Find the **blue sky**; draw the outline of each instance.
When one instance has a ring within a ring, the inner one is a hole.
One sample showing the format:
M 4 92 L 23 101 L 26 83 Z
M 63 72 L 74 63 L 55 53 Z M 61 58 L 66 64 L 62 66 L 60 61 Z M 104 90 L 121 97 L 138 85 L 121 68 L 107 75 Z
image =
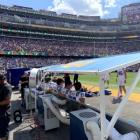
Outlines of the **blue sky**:
M 35 9 L 43 9 L 56 11 L 58 14 L 63 13 L 68 13 L 80 15 L 87 15 L 100 16 L 103 18 L 114 18 L 118 17 L 119 14 L 122 6 L 132 3 L 135 3 L 140 2 L 140 0 L 0 0 L 0 4 L 10 6 L 14 5 L 18 5 L 22 6 L 31 7 Z

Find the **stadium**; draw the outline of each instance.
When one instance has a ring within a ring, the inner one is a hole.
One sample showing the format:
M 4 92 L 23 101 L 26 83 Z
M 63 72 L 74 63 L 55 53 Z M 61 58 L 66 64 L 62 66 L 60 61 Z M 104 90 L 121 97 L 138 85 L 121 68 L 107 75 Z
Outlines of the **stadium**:
M 121 8 L 120 15 L 118 18 L 107 19 L 103 19 L 99 16 L 93 16 L 77 15 L 65 13 L 58 14 L 54 11 L 42 10 L 34 10 L 33 8 L 14 5 L 12 6 L 0 5 L 0 69 L 1 73 L 7 74 L 7 71 L 10 69 L 23 68 L 28 69 L 45 67 L 53 65 L 65 64 L 73 61 L 91 59 L 113 57 L 111 56 L 126 54 L 135 53 L 140 51 L 140 3 L 131 3 L 133 4 L 126 5 Z M 93 77 L 89 74 L 90 75 L 81 75 L 80 80 L 87 88 L 94 90 L 99 90 L 98 87 L 99 76 L 95 75 Z M 127 68 L 128 77 L 127 87 L 129 87 L 133 78 L 135 77 L 140 65 L 138 64 L 131 66 Z M 134 91 L 136 92 L 135 97 L 133 95 L 129 101 L 132 101 L 131 105 L 137 109 L 139 108 L 139 102 L 140 96 L 138 95 L 140 83 L 139 82 Z M 116 73 L 112 72 L 111 75 L 112 78 L 110 84 L 113 89 L 113 96 L 117 95 L 116 77 Z M 140 135 L 140 128 L 135 126 L 128 125 L 129 130 L 130 131 L 126 131 L 122 125 L 117 125 L 122 127 L 123 133 L 130 132 L 136 130 Z M 95 140 L 90 138 L 83 138 L 71 136 L 71 140 Z M 96 105 L 93 107 L 97 107 L 99 101 L 97 98 L 93 100 Z M 114 110 L 119 106 L 115 105 L 110 113 L 114 113 Z M 131 116 L 126 119 L 131 119 L 136 115 L 132 113 Z M 134 121 L 140 125 L 139 117 Z M 15 136 L 15 140 L 18 140 L 21 136 L 20 134 L 17 136 Z M 40 129 L 39 130 L 38 135 L 44 135 Z M 51 134 L 47 134 L 50 136 L 45 138 L 52 140 Z M 132 104 L 136 101 L 136 107 Z M 70 139 L 66 136 L 64 136 L 66 140 Z M 92 82 L 94 85 L 94 89 L 92 89 Z M 127 106 L 127 109 L 129 110 L 131 106 Z M 123 114 L 124 119 L 127 114 Z M 72 130 L 71 135 L 75 135 Z M 65 127 L 63 125 L 61 132 Z M 57 139 L 61 140 L 63 136 Z M 93 102 L 89 98 L 88 101 Z M 136 112 L 132 108 L 132 112 Z M 122 121 L 126 126 L 127 124 Z M 56 140 L 58 136 L 59 137 L 57 133 Z M 117 139 L 112 139 L 113 140 L 119 140 Z M 72 74 L 71 78 L 74 76 Z
M 32 8 L 17 6 L 15 5 L 11 7 L 0 5 L 0 20 L 1 24 L 0 30 L 1 52 L 1 67 L 4 68 L 25 67 L 29 67 L 29 68 L 45 66 L 52 64 L 57 64 L 69 62 L 75 60 L 99 57 L 117 54 L 133 52 L 140 50 L 139 46 L 140 36 L 140 20 L 138 8 L 139 10 L 139 2 L 138 4 L 134 4 L 123 7 L 121 13 L 121 17 L 117 19 L 113 19 L 103 20 L 99 17 L 89 16 L 80 16 L 72 15 L 64 13 L 58 16 L 55 12 L 49 11 L 36 11 Z M 133 9 L 130 7 L 135 7 Z

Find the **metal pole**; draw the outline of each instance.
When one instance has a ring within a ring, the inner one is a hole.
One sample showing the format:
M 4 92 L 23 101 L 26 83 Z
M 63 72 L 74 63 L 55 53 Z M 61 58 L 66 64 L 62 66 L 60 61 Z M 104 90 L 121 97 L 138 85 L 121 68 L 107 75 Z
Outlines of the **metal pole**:
M 105 136 L 106 128 L 106 126 L 105 123 L 106 125 L 105 120 L 106 120 L 105 117 L 105 96 L 104 91 L 105 89 L 104 82 L 101 75 L 100 76 L 100 85 L 99 83 L 100 89 L 100 110 L 101 124 L 101 140 L 104 140 Z
M 35 113 L 39 113 L 37 111 L 37 91 L 35 89 Z
M 110 133 L 116 122 L 123 110 L 127 102 L 129 97 L 132 93 L 138 82 L 140 78 L 140 68 L 134 80 L 133 81 L 131 86 L 128 90 L 126 94 L 126 95 L 117 109 L 112 118 L 110 123 L 109 124 L 107 128 L 106 135 L 105 134 L 106 139 L 107 139 Z

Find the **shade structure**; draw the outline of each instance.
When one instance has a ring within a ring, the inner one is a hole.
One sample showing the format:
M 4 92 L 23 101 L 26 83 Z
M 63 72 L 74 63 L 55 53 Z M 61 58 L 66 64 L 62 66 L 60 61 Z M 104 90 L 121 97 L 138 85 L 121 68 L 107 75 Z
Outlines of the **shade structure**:
M 111 132 L 111 130 L 115 124 L 120 115 L 124 108 L 127 102 L 129 97 L 136 86 L 140 78 L 140 68 L 135 78 L 126 94 L 113 116 L 108 126 L 106 126 L 105 119 L 105 101 L 104 88 L 105 90 L 103 79 L 101 78 L 101 74 L 103 73 L 107 73 L 123 68 L 134 65 L 140 63 L 140 52 L 135 52 L 137 53 L 124 54 L 120 55 L 116 55 L 102 58 L 90 59 L 79 61 L 77 61 L 70 63 L 58 65 L 54 65 L 46 67 L 43 68 L 45 72 L 64 73 L 77 73 L 81 74 L 96 73 L 100 75 L 100 108 L 101 126 L 101 140 L 107 139 L 109 135 Z
M 44 70 L 49 72 L 62 73 L 60 72 L 65 73 L 98 73 L 110 72 L 126 67 L 131 66 L 135 64 L 140 63 L 140 52 L 135 52 L 137 53 L 126 54 L 120 55 L 116 55 L 107 57 L 92 59 L 88 59 L 80 61 L 77 61 L 65 64 L 58 65 L 54 65 L 46 67 L 46 69 L 44 66 Z

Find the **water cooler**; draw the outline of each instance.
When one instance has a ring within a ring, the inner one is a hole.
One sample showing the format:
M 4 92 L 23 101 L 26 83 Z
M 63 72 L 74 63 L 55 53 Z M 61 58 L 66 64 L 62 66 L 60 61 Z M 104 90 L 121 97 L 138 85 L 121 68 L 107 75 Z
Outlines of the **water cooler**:
M 52 112 L 49 108 L 45 102 L 44 104 L 44 99 L 46 98 L 50 98 L 51 100 L 51 95 L 49 94 L 45 94 L 47 95 L 39 95 L 38 100 L 40 102 L 37 102 L 41 105 L 36 105 L 42 110 L 37 111 L 40 112 L 42 114 L 43 113 L 42 117 L 44 117 L 42 119 L 44 120 L 44 124 L 46 132 L 48 130 L 50 130 L 56 128 L 58 128 L 60 124 L 59 125 L 59 120 L 57 118 Z M 43 109 L 42 107 L 43 104 Z
M 70 113 L 70 139 L 73 140 L 92 140 L 92 138 L 90 132 L 86 130 L 86 122 L 91 120 L 92 121 L 99 123 L 98 122 L 99 118 L 99 114 L 96 112 L 90 109 L 84 109 L 82 110 L 74 111 Z
M 30 91 L 29 88 L 25 88 L 24 91 L 24 98 L 25 102 L 26 110 L 31 110 L 35 108 L 35 99 L 30 95 Z

